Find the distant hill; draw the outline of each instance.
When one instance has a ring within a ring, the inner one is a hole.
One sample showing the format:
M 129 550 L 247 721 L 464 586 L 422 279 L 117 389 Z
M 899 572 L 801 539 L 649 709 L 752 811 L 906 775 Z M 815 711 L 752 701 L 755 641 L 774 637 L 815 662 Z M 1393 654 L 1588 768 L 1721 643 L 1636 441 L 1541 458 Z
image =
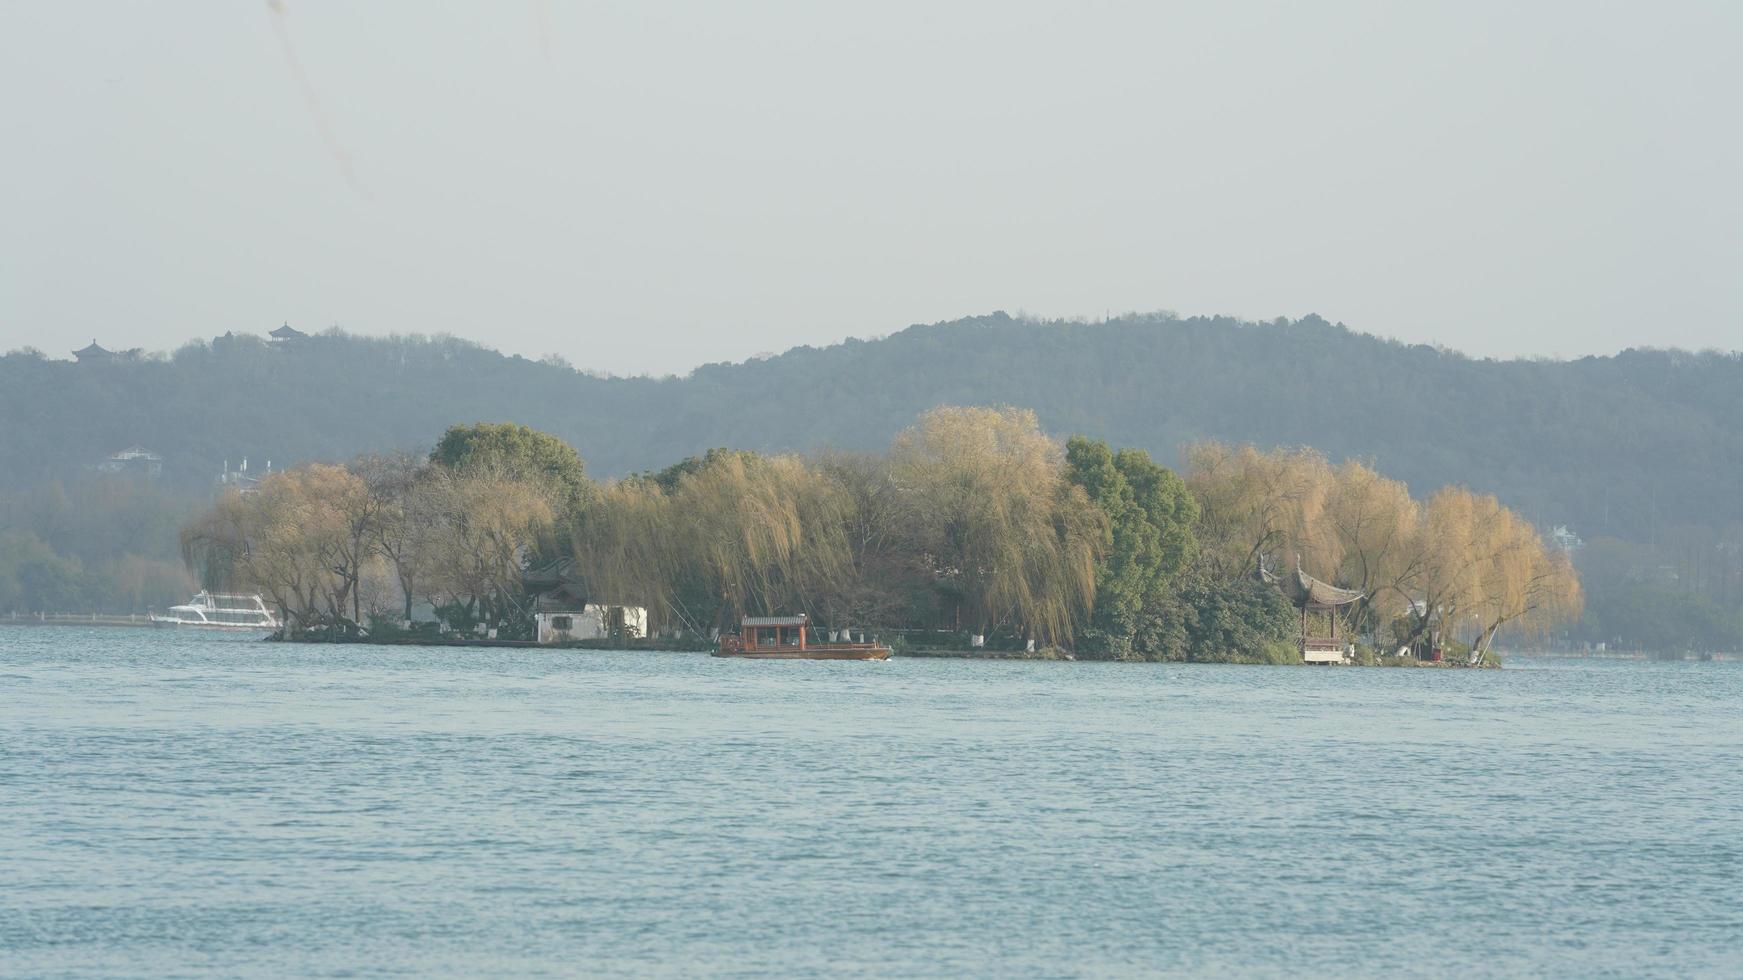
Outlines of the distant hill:
M 682 379 L 609 378 L 511 356 L 448 337 L 375 339 L 329 334 L 281 343 L 230 335 L 159 357 L 81 365 L 18 352 L 0 358 L 0 490 L 35 485 L 93 466 L 109 454 L 137 444 L 163 455 L 164 480 L 191 488 L 206 486 L 224 464 L 344 459 L 362 451 L 430 445 L 449 423 L 513 419 L 557 434 L 575 444 L 596 476 L 650 469 L 718 445 L 764 450 L 879 447 L 923 410 L 942 403 L 1032 406 L 1051 432 L 1089 434 L 1176 460 L 1179 446 L 1201 438 L 1317 446 L 1336 458 L 1363 456 L 1422 493 L 1449 482 L 1492 491 L 1539 523 L 1645 541 L 1674 524 L 1720 526 L 1743 520 L 1743 356 L 1642 349 L 1572 361 L 1494 361 L 1359 334 L 1316 317 L 1269 323 L 1145 314 L 1095 324 L 1020 320 L 999 314 L 905 329 L 884 339 L 796 349 L 766 359 L 703 366 Z

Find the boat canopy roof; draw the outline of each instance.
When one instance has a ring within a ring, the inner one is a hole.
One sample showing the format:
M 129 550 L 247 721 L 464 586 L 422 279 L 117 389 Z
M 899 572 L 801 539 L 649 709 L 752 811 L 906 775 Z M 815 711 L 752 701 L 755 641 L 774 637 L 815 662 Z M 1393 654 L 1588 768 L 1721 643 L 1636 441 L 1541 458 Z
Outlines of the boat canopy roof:
M 807 625 L 807 615 L 801 614 L 796 616 L 746 617 L 742 618 L 742 626 L 747 628 L 754 627 L 794 627 Z

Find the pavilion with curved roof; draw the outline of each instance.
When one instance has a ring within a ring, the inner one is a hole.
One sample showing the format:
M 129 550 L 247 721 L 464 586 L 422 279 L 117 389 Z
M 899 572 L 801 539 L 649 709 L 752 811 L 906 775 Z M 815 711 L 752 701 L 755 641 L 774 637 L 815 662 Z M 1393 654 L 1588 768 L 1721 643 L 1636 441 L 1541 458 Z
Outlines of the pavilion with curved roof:
M 1259 580 L 1276 587 L 1300 612 L 1299 644 L 1304 664 L 1341 664 L 1349 662 L 1348 652 L 1347 618 L 1351 607 L 1366 597 L 1365 593 L 1336 586 L 1306 574 L 1297 555 L 1296 568 L 1291 572 L 1280 575 L 1269 572 L 1260 564 L 1257 570 Z M 1340 636 L 1340 617 L 1344 618 L 1345 632 Z

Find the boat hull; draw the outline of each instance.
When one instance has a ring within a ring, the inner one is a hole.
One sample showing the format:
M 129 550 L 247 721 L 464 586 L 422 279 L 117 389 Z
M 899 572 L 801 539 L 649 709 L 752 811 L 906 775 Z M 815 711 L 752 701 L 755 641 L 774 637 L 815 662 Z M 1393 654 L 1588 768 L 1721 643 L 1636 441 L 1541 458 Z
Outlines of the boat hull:
M 148 620 L 153 626 L 161 628 L 176 628 L 208 631 L 270 633 L 278 629 L 278 624 L 231 624 L 204 622 L 154 616 Z
M 891 656 L 891 650 L 887 647 L 871 644 L 857 644 L 852 646 L 826 647 L 810 647 L 803 649 L 756 649 L 716 650 L 712 655 L 716 657 L 743 659 L 793 659 L 816 660 L 885 660 Z

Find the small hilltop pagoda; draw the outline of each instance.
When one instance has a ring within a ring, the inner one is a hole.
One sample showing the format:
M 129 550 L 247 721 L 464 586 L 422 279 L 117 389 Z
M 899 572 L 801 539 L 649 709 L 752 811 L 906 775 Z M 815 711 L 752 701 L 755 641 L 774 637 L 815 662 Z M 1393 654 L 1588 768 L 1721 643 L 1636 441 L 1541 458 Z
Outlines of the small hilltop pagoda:
M 101 347 L 94 338 L 91 343 L 85 347 L 72 352 L 78 363 L 106 363 L 137 360 L 143 351 L 140 347 L 119 351 L 114 351 Z
M 1304 664 L 1344 664 L 1349 662 L 1347 626 L 1350 608 L 1365 597 L 1364 593 L 1337 587 L 1305 573 L 1298 557 L 1294 571 L 1280 575 L 1269 572 L 1260 563 L 1255 574 L 1260 581 L 1278 588 L 1300 612 L 1299 644 Z M 1340 635 L 1340 618 L 1346 630 Z

